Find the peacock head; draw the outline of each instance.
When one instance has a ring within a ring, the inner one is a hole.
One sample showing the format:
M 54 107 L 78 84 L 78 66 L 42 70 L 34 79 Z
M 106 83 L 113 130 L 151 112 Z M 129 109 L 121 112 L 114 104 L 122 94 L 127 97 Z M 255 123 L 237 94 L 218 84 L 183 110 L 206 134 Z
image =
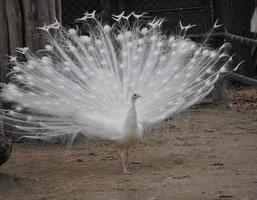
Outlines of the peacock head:
M 133 93 L 131 98 L 134 100 L 139 99 L 137 98 L 141 97 L 139 94 L 135 93 Z

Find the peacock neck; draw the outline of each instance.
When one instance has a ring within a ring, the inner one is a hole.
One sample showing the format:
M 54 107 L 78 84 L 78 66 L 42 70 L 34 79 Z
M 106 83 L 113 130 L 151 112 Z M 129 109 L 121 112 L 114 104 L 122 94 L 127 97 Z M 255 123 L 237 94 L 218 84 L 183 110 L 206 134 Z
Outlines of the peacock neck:
M 135 99 L 131 99 L 130 105 L 129 106 L 128 113 L 132 114 L 137 121 L 137 116 L 135 102 L 136 100 Z
M 131 99 L 131 100 L 128 110 L 127 115 L 125 121 L 125 127 L 129 127 L 131 129 L 136 129 L 137 127 L 137 116 L 135 103 L 135 99 Z

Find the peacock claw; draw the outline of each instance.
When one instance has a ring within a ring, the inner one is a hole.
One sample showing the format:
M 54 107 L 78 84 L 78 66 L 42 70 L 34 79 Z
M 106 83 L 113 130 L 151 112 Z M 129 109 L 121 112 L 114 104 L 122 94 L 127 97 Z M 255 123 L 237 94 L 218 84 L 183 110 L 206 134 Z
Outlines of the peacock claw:
M 72 166 L 72 160 L 67 160 L 66 163 L 67 166 L 70 167 Z
M 122 173 L 122 174 L 127 175 L 131 175 L 132 173 L 126 169 L 124 169 Z

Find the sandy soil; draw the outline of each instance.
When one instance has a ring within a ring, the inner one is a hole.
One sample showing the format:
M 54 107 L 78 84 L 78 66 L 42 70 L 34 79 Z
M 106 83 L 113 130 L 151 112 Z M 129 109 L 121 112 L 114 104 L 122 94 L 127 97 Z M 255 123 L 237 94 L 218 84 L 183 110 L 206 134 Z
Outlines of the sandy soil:
M 240 105 L 240 111 L 236 111 L 219 106 L 207 105 L 190 110 L 177 116 L 172 122 L 166 123 L 164 127 L 145 136 L 144 142 L 131 149 L 132 175 L 121 175 L 121 167 L 116 150 L 109 144 L 95 141 L 79 142 L 66 154 L 64 146 L 49 144 L 14 144 L 12 157 L 6 164 L 0 167 L 0 199 L 15 200 L 78 200 L 82 199 L 105 200 L 182 200 L 257 200 L 257 104 L 251 104 L 244 107 L 243 103 L 234 102 Z M 239 99 L 237 91 L 235 101 Z M 66 160 L 72 160 L 69 165 Z

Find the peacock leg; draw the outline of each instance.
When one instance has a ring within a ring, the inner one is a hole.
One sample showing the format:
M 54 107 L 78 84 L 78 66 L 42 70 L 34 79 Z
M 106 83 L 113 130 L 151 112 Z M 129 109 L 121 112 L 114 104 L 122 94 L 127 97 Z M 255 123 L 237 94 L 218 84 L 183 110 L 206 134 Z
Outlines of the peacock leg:
M 127 168 L 130 168 L 129 155 L 129 146 L 127 146 L 126 151 L 126 156 L 125 163 Z
M 130 174 L 130 173 L 127 168 L 125 156 L 125 150 L 126 152 L 125 148 L 121 148 L 120 150 L 119 148 L 119 154 L 121 159 L 123 170 L 123 174 Z
M 72 155 L 70 151 L 65 151 L 65 157 L 64 155 L 65 161 L 65 162 L 70 168 L 73 160 L 72 157 L 71 159 Z

